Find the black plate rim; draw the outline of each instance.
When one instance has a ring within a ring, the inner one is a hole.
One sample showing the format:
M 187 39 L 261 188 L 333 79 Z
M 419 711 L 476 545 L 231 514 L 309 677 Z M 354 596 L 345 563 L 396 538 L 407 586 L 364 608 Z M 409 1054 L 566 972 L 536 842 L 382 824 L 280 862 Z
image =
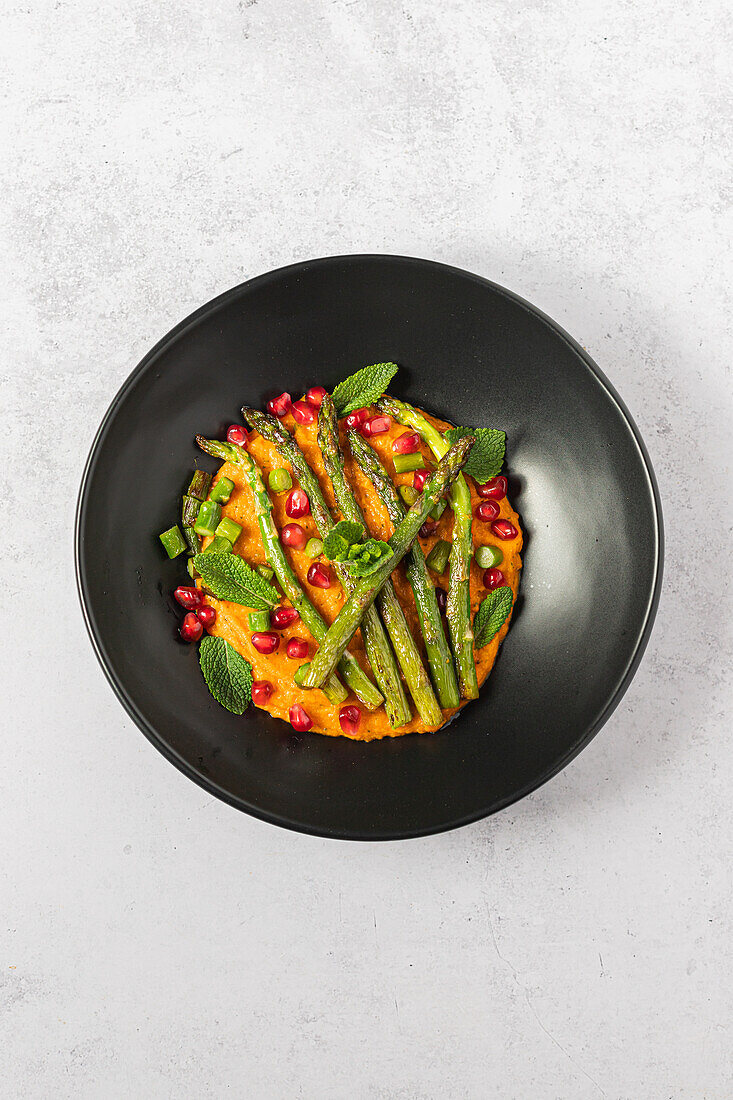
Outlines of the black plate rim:
M 661 499 L 652 463 L 640 431 L 618 392 L 584 348 L 554 320 L 522 296 L 478 274 L 436 260 L 384 253 L 336 254 L 286 265 L 241 282 L 198 308 L 171 329 L 145 355 L 117 390 L 96 432 L 83 470 L 77 501 L 74 529 L 74 558 L 77 590 L 86 627 L 93 649 L 106 678 L 124 709 L 154 747 L 186 776 L 204 790 L 237 809 L 263 821 L 301 833 L 332 839 L 363 841 L 389 841 L 417 838 L 457 829 L 498 813 L 545 785 L 574 759 L 595 737 L 621 701 L 634 676 L 648 644 L 661 595 L 664 558 L 664 531 Z M 533 315 L 560 337 L 595 377 L 625 421 L 638 450 L 654 504 L 654 579 L 647 600 L 643 625 L 625 667 L 605 707 L 577 741 L 549 769 L 489 809 L 475 812 L 437 826 L 375 834 L 332 828 L 320 828 L 267 811 L 233 795 L 205 777 L 167 743 L 137 707 L 124 685 L 115 678 L 88 597 L 81 536 L 87 501 L 88 484 L 110 424 L 136 380 L 154 364 L 159 354 L 207 315 L 251 289 L 288 274 L 304 273 L 315 267 L 343 263 L 361 263 L 386 262 L 435 268 L 476 282 L 509 299 Z

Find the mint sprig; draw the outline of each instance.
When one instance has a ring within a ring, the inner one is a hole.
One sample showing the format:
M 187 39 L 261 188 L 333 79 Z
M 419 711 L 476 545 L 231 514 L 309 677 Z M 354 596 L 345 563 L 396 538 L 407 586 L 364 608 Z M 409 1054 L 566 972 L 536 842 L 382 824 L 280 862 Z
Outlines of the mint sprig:
M 390 362 L 367 365 L 338 384 L 333 391 L 333 399 L 338 417 L 343 416 L 358 409 L 374 404 L 385 392 L 398 369 L 396 364 Z
M 512 589 L 508 586 L 502 586 L 489 593 L 481 603 L 473 620 L 474 642 L 475 648 L 482 648 L 492 640 L 504 624 L 512 609 L 513 599 Z
M 367 577 L 375 572 L 386 558 L 391 557 L 393 553 L 388 543 L 371 538 L 364 542 L 349 548 L 346 563 L 354 577 Z
M 330 561 L 345 561 L 349 548 L 353 545 L 359 543 L 363 540 L 365 532 L 363 525 L 357 522 L 346 520 L 340 520 L 328 533 L 324 541 L 324 554 Z
M 329 560 L 346 564 L 353 576 L 362 577 L 372 574 L 386 557 L 391 555 L 392 551 L 388 543 L 372 538 L 364 539 L 365 531 L 362 524 L 347 520 L 340 520 L 324 539 L 324 554 Z
M 505 432 L 496 429 L 455 427 L 446 431 L 445 436 L 452 447 L 458 440 L 467 436 L 475 436 L 475 441 L 462 472 L 481 484 L 498 475 L 504 460 L 506 440 Z
M 237 555 L 229 553 L 221 554 L 202 554 L 195 555 L 193 561 L 194 567 L 201 577 L 204 584 L 217 598 L 258 610 L 268 610 L 275 607 L 279 601 L 279 596 L 274 587 Z
M 199 662 L 206 683 L 213 697 L 224 707 L 236 715 L 242 714 L 251 704 L 251 691 L 253 679 L 251 666 L 224 638 L 208 635 L 201 642 L 199 650 Z

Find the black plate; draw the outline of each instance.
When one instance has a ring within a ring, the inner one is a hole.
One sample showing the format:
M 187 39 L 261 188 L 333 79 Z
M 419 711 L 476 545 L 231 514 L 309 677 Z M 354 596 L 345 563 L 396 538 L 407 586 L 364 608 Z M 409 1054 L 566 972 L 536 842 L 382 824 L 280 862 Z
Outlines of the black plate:
M 95 439 L 82 482 L 77 519 L 77 572 L 82 604 L 97 656 L 124 706 L 152 743 L 187 775 L 228 803 L 271 822 L 308 832 L 351 839 L 401 838 L 445 830 L 496 812 L 547 781 L 590 741 L 619 701 L 641 658 L 656 610 L 662 571 L 662 516 L 656 483 L 642 440 L 620 399 L 592 361 L 557 325 L 520 298 L 481 278 L 441 264 L 399 257 L 347 256 L 302 263 L 253 279 L 201 308 L 164 338 L 133 372 L 114 400 Z M 514 620 L 482 695 L 446 731 L 363 744 L 295 732 L 254 708 L 241 719 L 220 708 L 209 695 L 198 669 L 197 648 L 176 642 L 180 611 L 169 593 L 181 581 L 183 565 L 165 560 L 156 535 L 175 521 L 183 482 L 193 464 L 215 467 L 192 443 L 196 431 L 214 437 L 240 418 L 239 407 L 284 389 L 299 395 L 309 384 L 331 385 L 363 364 L 388 359 L 402 365 L 392 392 L 459 424 L 497 426 L 507 431 L 511 495 L 525 527 L 524 571 Z

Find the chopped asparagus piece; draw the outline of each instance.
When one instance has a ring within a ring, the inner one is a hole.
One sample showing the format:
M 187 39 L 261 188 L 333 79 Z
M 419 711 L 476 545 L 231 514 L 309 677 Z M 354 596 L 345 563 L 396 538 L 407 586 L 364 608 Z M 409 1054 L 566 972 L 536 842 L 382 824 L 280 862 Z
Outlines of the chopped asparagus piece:
M 222 512 L 221 505 L 214 501 L 207 500 L 202 503 L 197 519 L 194 525 L 195 532 L 202 537 L 209 536 L 213 537 L 216 533 L 216 529 L 221 519 Z
M 159 535 L 159 538 L 170 560 L 185 552 L 187 548 L 183 535 L 177 524 Z
M 221 504 L 227 504 L 235 487 L 233 480 L 226 477 L 220 477 L 213 486 L 208 496 L 208 500 Z

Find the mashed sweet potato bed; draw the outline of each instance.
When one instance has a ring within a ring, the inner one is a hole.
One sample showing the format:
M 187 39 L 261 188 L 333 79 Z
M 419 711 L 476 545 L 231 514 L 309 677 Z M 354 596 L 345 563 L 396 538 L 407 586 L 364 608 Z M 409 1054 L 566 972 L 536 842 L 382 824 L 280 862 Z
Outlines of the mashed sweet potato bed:
M 310 644 L 310 658 L 316 649 L 314 641 L 300 619 L 281 633 L 280 648 L 272 655 L 261 655 L 251 643 L 247 608 L 210 597 L 207 601 L 217 610 L 217 619 L 210 633 L 224 637 L 252 666 L 254 679 L 270 681 L 275 689 L 265 708 L 273 715 L 288 722 L 289 707 L 300 702 L 313 721 L 313 732 L 343 736 L 338 717 L 339 706 L 332 705 L 320 690 L 306 691 L 293 682 L 293 673 L 303 661 L 289 659 L 284 648 L 291 637 L 305 638 Z M 254 511 L 254 501 L 240 469 L 224 463 L 216 477 L 227 476 L 236 486 L 223 512 L 243 527 L 234 549 L 252 566 L 267 562 Z M 505 557 L 500 567 L 516 599 L 521 561 L 522 536 L 518 518 L 506 498 L 500 501 L 501 518 L 509 519 L 520 532 L 516 540 L 499 541 L 492 532 L 489 524 L 473 518 L 474 545 L 499 545 Z M 348 455 L 346 459 L 346 472 L 373 536 L 387 540 L 392 534 L 392 525 L 373 487 Z M 346 598 L 335 576 L 331 588 L 325 590 L 310 586 L 305 578 L 311 562 L 304 551 L 284 550 L 310 600 L 328 623 L 333 621 Z M 359 705 L 363 716 L 357 739 L 368 740 L 436 729 L 425 725 L 416 715 L 407 725 L 393 730 L 382 707 L 371 713 L 351 694 L 347 702 Z M 329 505 L 334 506 L 333 495 L 316 440 L 317 425 L 298 425 L 289 414 L 282 422 L 293 434 L 319 480 Z M 281 459 L 274 446 L 255 433 L 250 435 L 249 449 L 266 478 L 272 469 L 286 467 L 295 485 L 299 484 L 288 464 Z M 400 564 L 392 578 L 414 636 L 422 651 L 422 640 L 412 593 Z M 475 652 L 479 685 L 483 684 L 491 669 L 510 622 L 506 623 L 490 644 Z M 407 429 L 394 422 L 388 432 L 368 440 L 392 475 L 392 441 Z M 426 554 L 439 538 L 451 539 L 452 511 L 447 507 L 433 536 L 420 542 Z M 472 564 L 470 586 L 473 615 L 487 591 L 482 584 L 483 570 Z M 271 495 L 277 529 L 292 521 L 285 514 L 286 493 Z M 369 671 L 359 630 L 348 648 Z M 320 537 L 311 515 L 298 520 L 310 537 Z M 396 485 L 412 483 L 412 472 L 394 477 Z M 435 466 L 428 447 L 421 445 L 426 467 Z M 451 425 L 425 413 L 441 432 Z M 473 508 L 481 501 L 470 478 Z M 433 580 L 447 589 L 448 570 L 442 578 Z M 457 711 L 444 710 L 444 725 Z

